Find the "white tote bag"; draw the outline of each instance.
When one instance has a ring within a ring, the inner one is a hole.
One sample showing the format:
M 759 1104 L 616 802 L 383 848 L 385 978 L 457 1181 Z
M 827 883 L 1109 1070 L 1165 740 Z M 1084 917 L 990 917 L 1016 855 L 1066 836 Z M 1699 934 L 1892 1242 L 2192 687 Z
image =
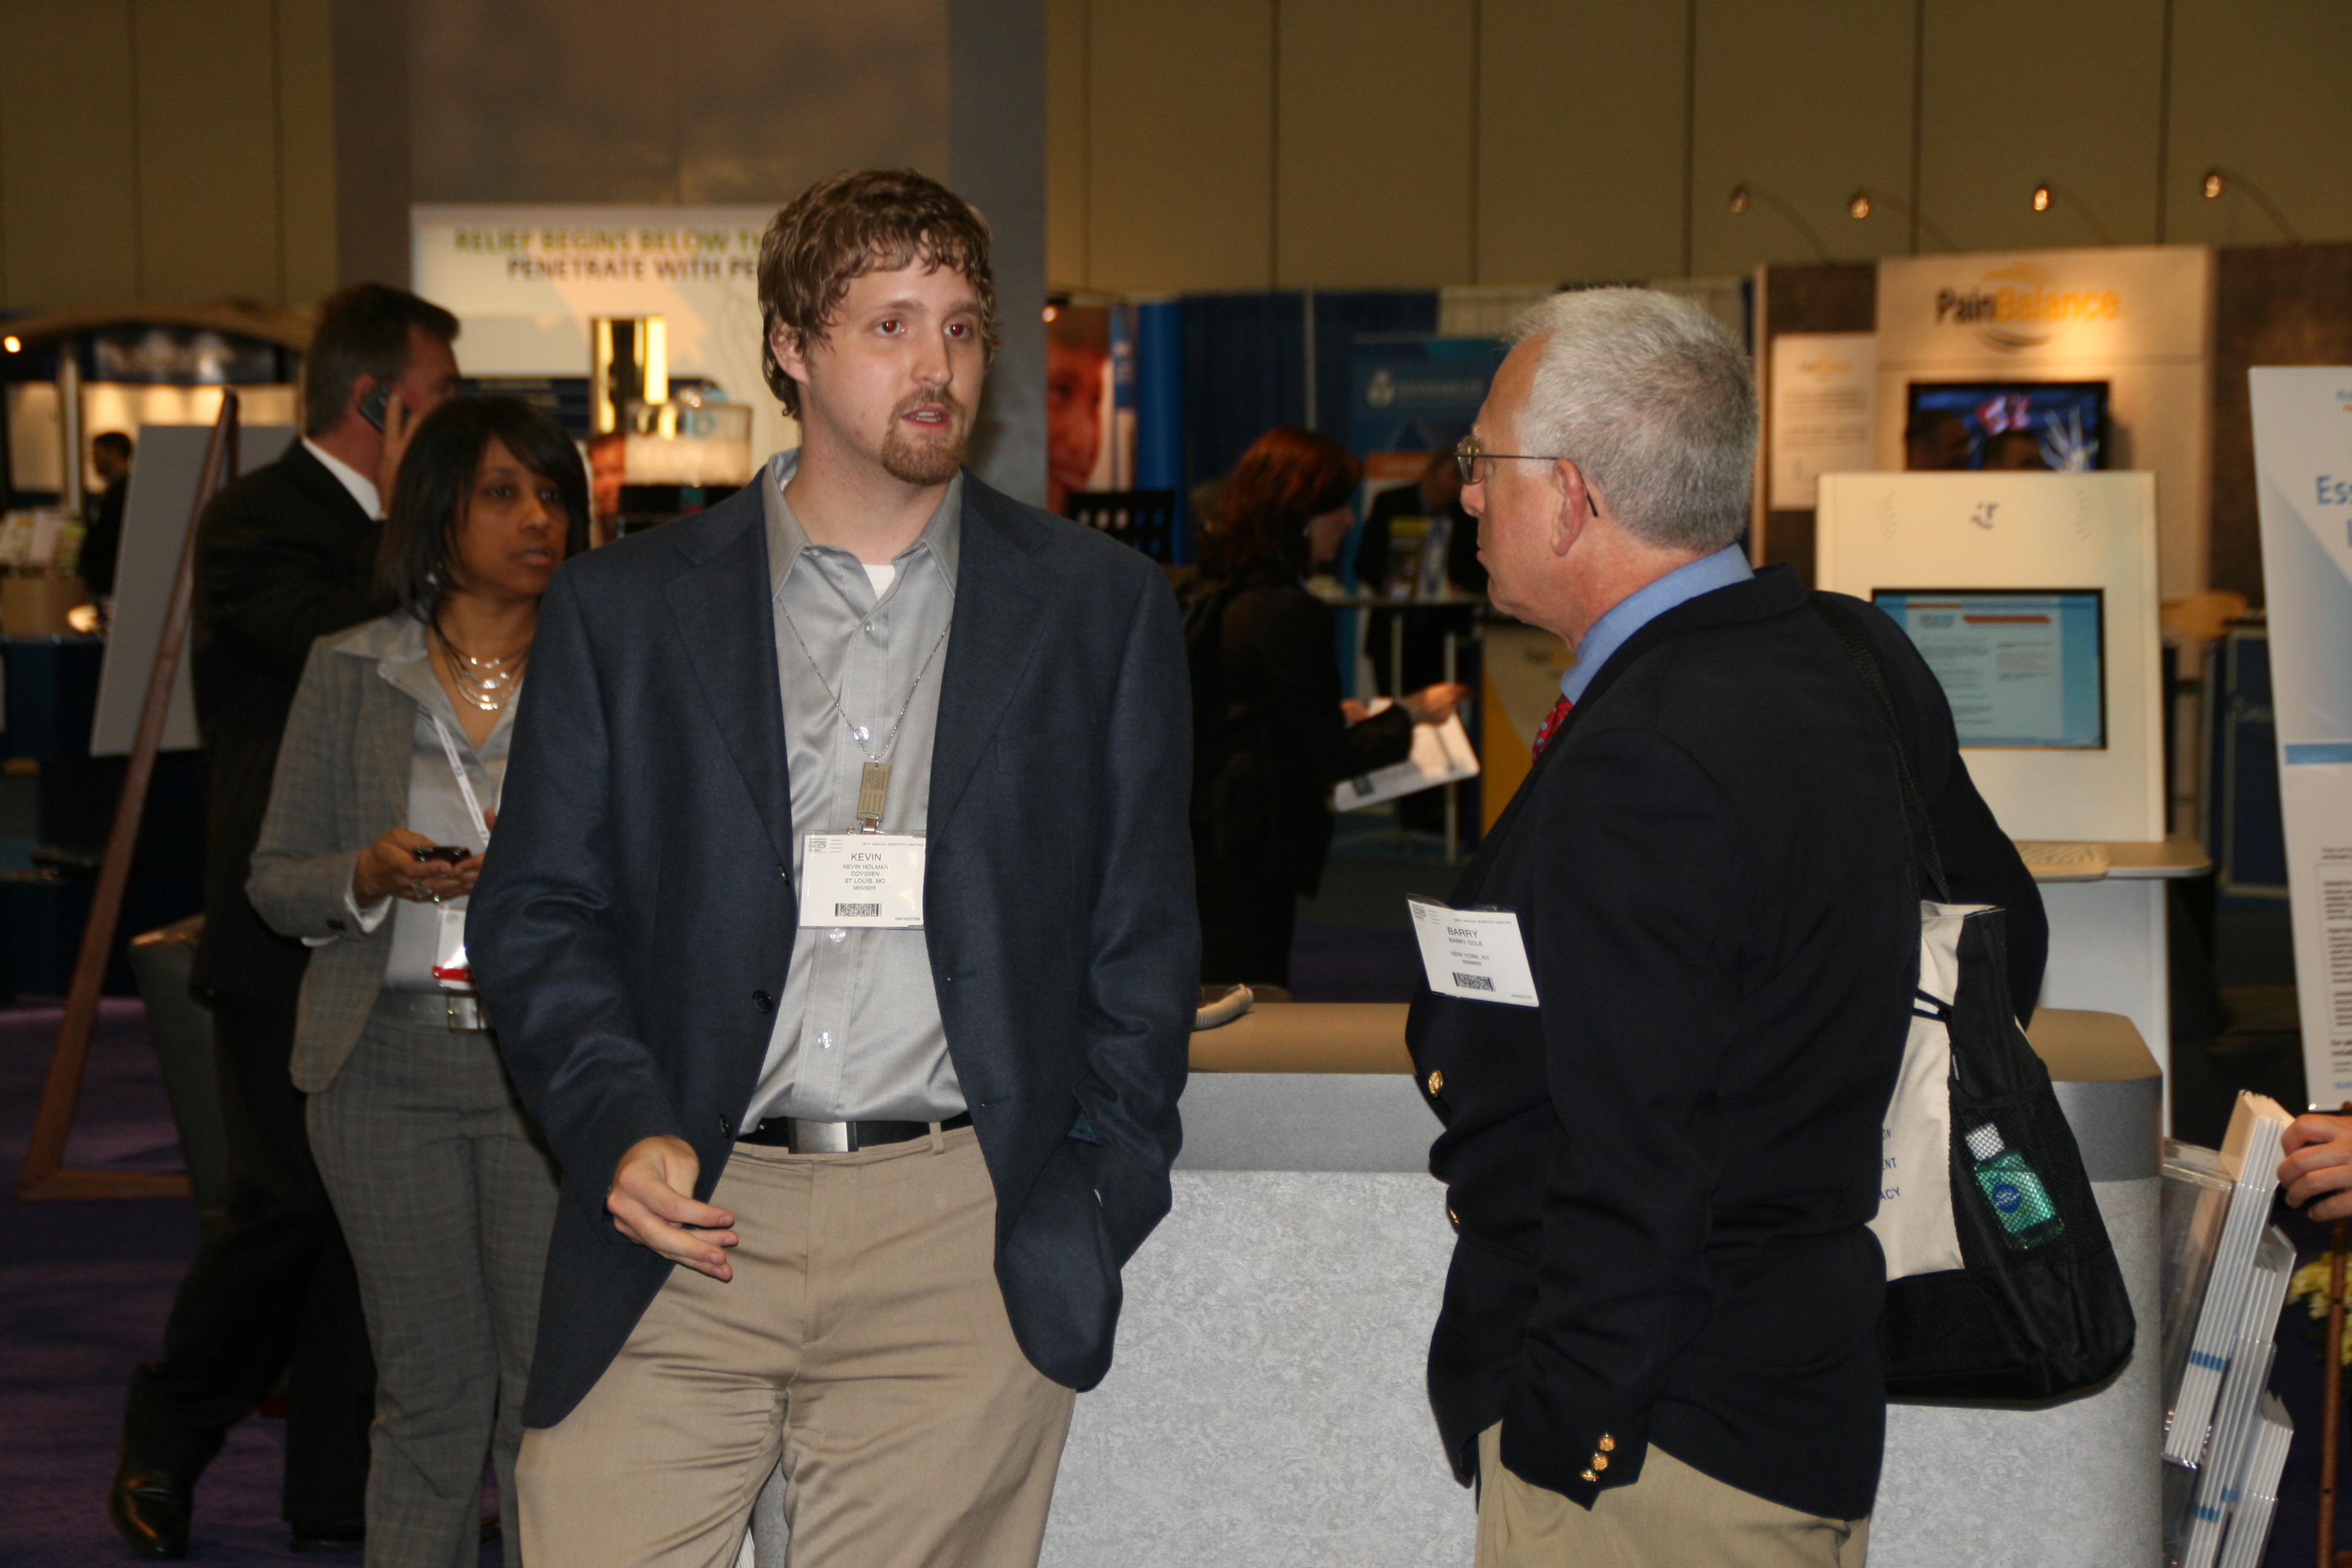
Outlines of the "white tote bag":
M 1922 902 L 1919 975 L 1900 1074 L 1884 1120 L 1880 1201 L 1871 1227 L 1881 1242 L 1888 1280 L 1958 1268 L 1963 1266 L 1951 1195 L 1951 1053 L 1948 1023 L 1959 984 L 1958 945 L 1965 918 L 1990 906 Z

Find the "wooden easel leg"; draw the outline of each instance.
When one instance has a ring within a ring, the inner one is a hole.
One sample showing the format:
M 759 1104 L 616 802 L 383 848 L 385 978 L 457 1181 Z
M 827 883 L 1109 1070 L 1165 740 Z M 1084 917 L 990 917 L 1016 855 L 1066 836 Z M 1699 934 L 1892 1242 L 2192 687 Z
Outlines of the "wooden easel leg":
M 192 1189 L 184 1173 L 118 1173 L 64 1168 L 64 1156 L 87 1065 L 104 978 L 190 619 L 198 526 L 206 505 L 237 468 L 238 395 L 227 389 L 207 447 L 124 781 L 17 1189 L 23 1200 L 189 1196 Z

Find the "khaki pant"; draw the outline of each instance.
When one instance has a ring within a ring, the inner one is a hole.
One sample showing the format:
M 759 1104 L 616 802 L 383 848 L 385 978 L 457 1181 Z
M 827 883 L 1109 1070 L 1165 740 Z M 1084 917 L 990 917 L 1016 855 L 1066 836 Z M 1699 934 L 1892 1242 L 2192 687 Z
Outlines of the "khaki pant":
M 1602 1490 L 1590 1510 L 1509 1472 L 1501 1462 L 1499 1423 L 1481 1433 L 1476 1568 L 1864 1568 L 1869 1520 L 1841 1521 L 1804 1514 L 1713 1479 L 1653 1445 L 1648 1448 L 1639 1480 L 1631 1486 Z
M 993 1271 L 994 1196 L 974 1132 L 965 1130 L 848 1154 L 805 1154 L 738 1144 L 712 1201 L 737 1216 L 730 1283 L 677 1267 L 594 1389 L 559 1426 L 526 1433 L 518 1475 L 526 1559 L 563 1568 L 728 1568 L 735 1563 L 753 1500 L 782 1458 L 793 1568 L 1034 1568 L 1074 1396 L 1034 1370 L 1014 1342 Z

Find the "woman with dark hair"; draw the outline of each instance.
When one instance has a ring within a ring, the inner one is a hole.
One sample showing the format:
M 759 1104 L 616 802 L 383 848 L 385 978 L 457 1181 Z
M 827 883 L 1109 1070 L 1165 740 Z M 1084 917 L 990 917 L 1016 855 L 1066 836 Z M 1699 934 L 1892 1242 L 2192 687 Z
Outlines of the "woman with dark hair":
M 1204 983 L 1287 985 L 1297 897 L 1316 891 L 1333 833 L 1326 795 L 1334 783 L 1405 760 L 1414 723 L 1443 723 L 1465 693 L 1460 686 L 1439 682 L 1352 726 L 1343 708 L 1332 611 L 1302 585 L 1310 571 L 1335 559 L 1353 521 L 1348 503 L 1361 476 L 1359 462 L 1335 440 L 1303 429 L 1277 426 L 1254 442 L 1229 479 L 1216 526 L 1208 532 L 1187 618 L 1194 689 L 1195 770 L 1192 810 Z
M 449 400 L 421 422 L 403 462 L 379 551 L 378 587 L 391 612 L 314 645 L 289 719 L 247 892 L 271 927 L 310 946 L 291 1065 L 319 1167 L 352 1248 L 379 1374 L 366 1505 L 366 1559 L 372 1568 L 456 1568 L 479 1554 L 479 1480 L 486 1454 L 494 1459 L 502 1498 L 509 1500 L 545 1253 L 557 1200 L 557 1176 L 540 1134 L 515 1100 L 466 965 L 465 911 L 492 825 L 541 598 L 565 556 L 587 546 L 590 511 L 583 466 L 571 440 L 546 415 L 513 398 Z

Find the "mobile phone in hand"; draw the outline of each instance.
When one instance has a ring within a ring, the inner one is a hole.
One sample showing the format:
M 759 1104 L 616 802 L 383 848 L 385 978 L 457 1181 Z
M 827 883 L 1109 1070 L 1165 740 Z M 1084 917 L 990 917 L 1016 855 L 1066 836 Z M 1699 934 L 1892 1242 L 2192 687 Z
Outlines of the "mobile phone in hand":
M 391 383 L 380 382 L 371 388 L 359 403 L 359 412 L 369 424 L 380 431 L 384 427 L 386 413 L 393 391 Z
M 456 863 L 468 858 L 473 851 L 461 847 L 435 845 L 416 847 L 413 852 L 419 861 L 433 861 L 436 860 Z

